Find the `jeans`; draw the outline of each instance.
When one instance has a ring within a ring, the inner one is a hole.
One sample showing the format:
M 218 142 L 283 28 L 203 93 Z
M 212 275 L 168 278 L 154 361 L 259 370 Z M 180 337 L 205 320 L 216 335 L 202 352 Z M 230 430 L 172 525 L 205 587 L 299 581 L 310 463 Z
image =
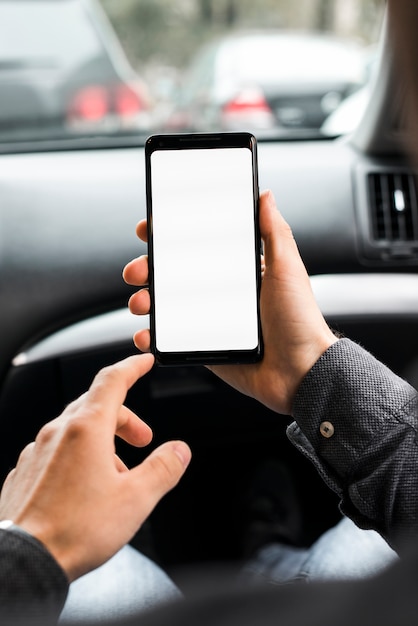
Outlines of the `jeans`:
M 396 554 L 375 531 L 360 530 L 348 518 L 343 518 L 337 525 L 326 532 L 309 548 L 299 548 L 277 543 L 268 545 L 260 550 L 244 567 L 238 579 L 240 584 L 253 584 L 259 582 L 289 583 L 304 580 L 336 580 L 368 577 L 382 571 L 398 558 Z M 182 596 L 178 588 L 158 566 L 130 546 L 126 546 L 104 565 L 77 580 L 71 584 L 68 598 L 61 617 L 61 624 L 74 624 L 78 621 L 103 620 L 117 617 L 122 618 Z
M 326 532 L 309 548 L 299 548 L 277 543 L 265 546 L 245 566 L 240 578 L 243 583 L 247 582 L 268 581 L 279 583 L 288 583 L 296 581 L 314 581 L 359 579 L 368 577 L 378 573 L 399 558 L 376 531 L 359 529 L 349 518 L 343 518 L 338 524 Z
M 152 608 L 164 602 L 181 597 L 180 591 L 167 575 L 152 561 L 133 548 L 127 545 L 105 564 L 71 583 L 68 597 L 60 618 L 60 624 L 75 624 L 79 622 L 97 621 L 128 617 L 135 613 Z

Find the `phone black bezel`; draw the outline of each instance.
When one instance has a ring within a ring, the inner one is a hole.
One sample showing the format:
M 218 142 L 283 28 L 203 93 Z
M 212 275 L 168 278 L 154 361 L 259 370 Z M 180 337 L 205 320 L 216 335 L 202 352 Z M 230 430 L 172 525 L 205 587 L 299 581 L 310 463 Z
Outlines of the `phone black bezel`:
M 155 355 L 157 365 L 170 366 L 203 365 L 236 364 L 256 363 L 263 358 L 263 346 L 260 313 L 261 267 L 261 239 L 259 229 L 259 195 L 257 149 L 257 142 L 255 136 L 247 132 L 219 132 L 211 133 L 159 134 L 148 137 L 145 144 L 146 191 L 149 277 L 148 281 L 151 300 L 150 319 L 151 352 Z M 152 206 L 151 171 L 151 156 L 154 151 L 161 150 L 224 148 L 243 148 L 250 149 L 252 155 L 253 197 L 255 237 L 256 286 L 257 292 L 258 346 L 251 350 L 237 350 L 182 352 L 162 352 L 156 348 L 156 338 L 154 298 L 154 264 Z

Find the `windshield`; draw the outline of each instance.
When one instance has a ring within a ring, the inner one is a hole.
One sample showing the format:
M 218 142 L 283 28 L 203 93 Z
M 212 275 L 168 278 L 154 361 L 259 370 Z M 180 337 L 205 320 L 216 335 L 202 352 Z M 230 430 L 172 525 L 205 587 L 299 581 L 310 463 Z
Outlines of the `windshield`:
M 7 67 L 16 69 L 31 66 L 69 70 L 74 69 L 85 60 L 100 54 L 100 43 L 93 30 L 92 26 L 83 16 L 82 6 L 73 2 L 39 2 L 14 0 L 14 2 L 2 2 L 0 8 L 0 54 L 3 70 Z
M 98 138 L 104 141 L 130 137 L 138 141 L 155 132 L 249 131 L 260 137 L 316 136 L 349 132 L 356 124 L 366 104 L 384 6 L 383 0 L 298 0 L 265 0 L 257 2 L 246 0 L 0 0 L 0 143 Z

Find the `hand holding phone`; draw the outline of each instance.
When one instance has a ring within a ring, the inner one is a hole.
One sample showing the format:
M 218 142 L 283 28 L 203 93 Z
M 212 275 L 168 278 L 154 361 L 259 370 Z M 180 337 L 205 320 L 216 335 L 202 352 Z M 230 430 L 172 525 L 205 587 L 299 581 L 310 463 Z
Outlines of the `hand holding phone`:
M 260 302 L 261 317 L 263 332 L 263 360 L 250 365 L 214 365 L 209 368 L 227 383 L 242 393 L 254 398 L 279 414 L 291 415 L 295 396 L 302 380 L 317 360 L 337 339 L 328 326 L 314 298 L 310 280 L 290 228 L 278 210 L 272 192 L 266 191 L 260 194 L 259 207 L 260 233 L 264 242 L 264 264 Z M 148 290 L 143 288 L 148 276 L 148 257 L 142 256 L 131 261 L 124 269 L 124 278 L 128 284 L 137 286 L 141 289 L 130 297 L 129 310 L 135 315 L 149 315 L 151 301 Z M 150 332 L 143 329 L 134 334 L 134 341 L 139 350 L 146 352 L 150 351 Z M 147 221 L 142 219 L 137 228 L 137 234 L 142 241 L 147 241 Z
M 202 364 L 255 362 L 262 357 L 261 327 L 259 318 L 260 266 L 261 248 L 258 225 L 258 188 L 256 142 L 254 137 L 246 132 L 181 135 L 156 135 L 146 141 L 146 178 L 151 308 L 150 315 L 151 349 L 159 364 Z

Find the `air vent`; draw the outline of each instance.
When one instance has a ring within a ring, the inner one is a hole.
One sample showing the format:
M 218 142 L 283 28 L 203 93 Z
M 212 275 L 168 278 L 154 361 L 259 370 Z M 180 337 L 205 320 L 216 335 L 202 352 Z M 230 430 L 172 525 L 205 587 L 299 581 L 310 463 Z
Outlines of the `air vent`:
M 368 184 L 371 233 L 372 240 L 377 243 L 386 243 L 395 245 L 405 243 L 410 245 L 418 242 L 418 221 L 417 186 L 415 177 L 409 173 L 381 173 L 375 172 L 368 175 Z

